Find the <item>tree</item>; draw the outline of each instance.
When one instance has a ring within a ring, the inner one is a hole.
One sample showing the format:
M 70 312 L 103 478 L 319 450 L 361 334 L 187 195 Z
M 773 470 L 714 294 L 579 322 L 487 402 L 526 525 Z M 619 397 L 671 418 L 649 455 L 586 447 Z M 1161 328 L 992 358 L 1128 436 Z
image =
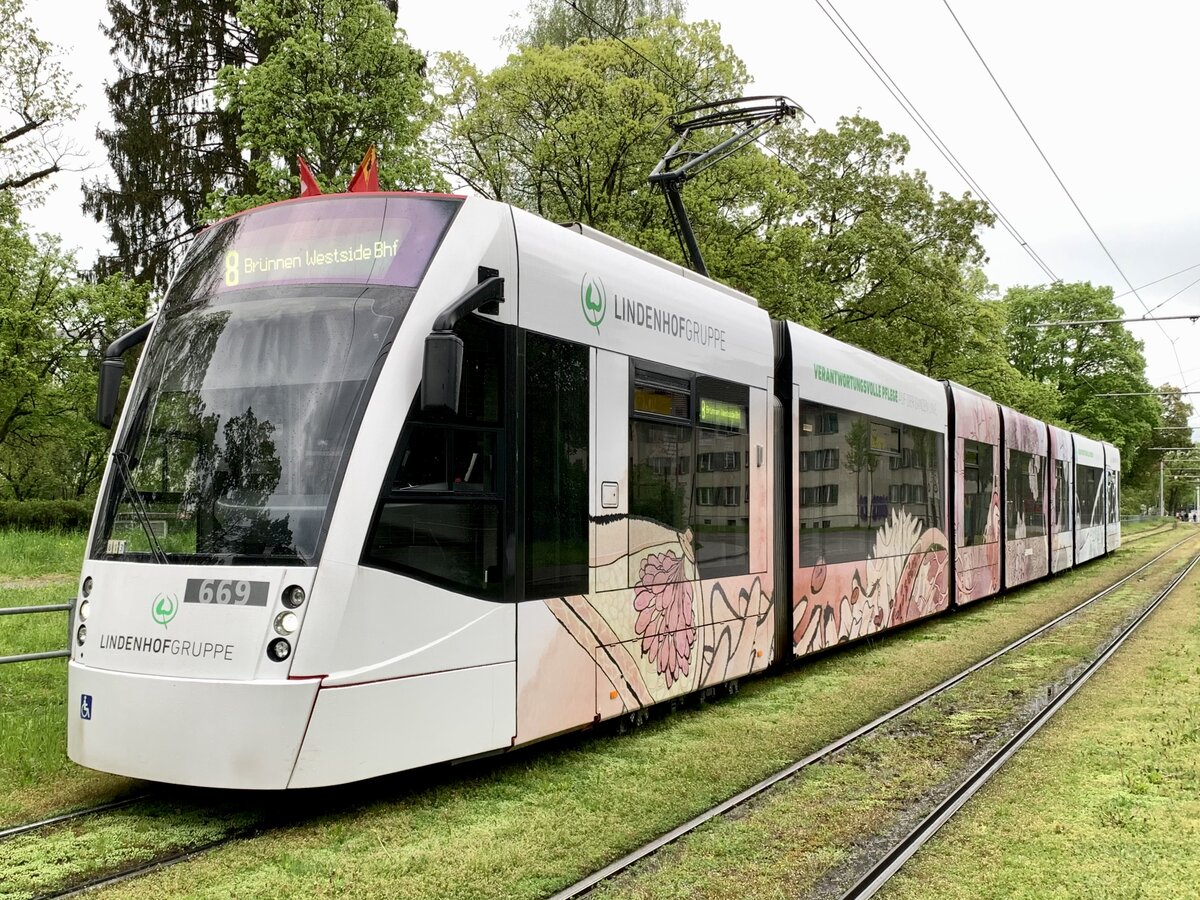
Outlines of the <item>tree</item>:
M 811 132 L 795 125 L 779 128 L 769 140 L 772 152 L 753 144 L 704 172 L 684 187 L 683 198 L 712 276 L 752 295 L 775 317 L 795 320 L 936 377 L 957 377 L 972 384 L 999 379 L 1009 388 L 1004 398 L 1037 413 L 1053 402 L 1053 393 L 1026 382 L 997 349 L 1004 320 L 977 269 L 984 256 L 978 233 L 993 220 L 985 205 L 972 198 L 935 194 L 922 173 L 903 171 L 908 142 L 864 117 L 840 119 L 836 129 Z M 479 193 L 518 205 L 552 220 L 585 222 L 661 256 L 682 260 L 661 196 L 646 180 L 672 138 L 664 119 L 702 98 L 727 98 L 742 93 L 747 80 L 744 66 L 713 24 L 642 19 L 624 41 L 592 36 L 566 46 L 557 38 L 532 45 L 547 20 L 529 26 L 526 43 L 502 66 L 485 76 L 459 55 L 443 59 L 437 75 L 448 110 L 436 142 L 444 169 Z
M 969 196 L 936 195 L 922 172 L 903 170 L 909 144 L 900 134 L 885 134 L 877 122 L 857 116 L 840 118 L 834 131 L 823 129 L 810 133 L 795 129 L 779 131 L 773 141 L 785 162 L 793 169 L 797 202 L 795 222 L 776 229 L 780 253 L 795 261 L 787 295 L 771 298 L 774 313 L 804 322 L 822 332 L 884 354 L 919 371 L 936 374 L 969 338 L 961 331 L 971 320 L 962 307 L 987 287 L 971 275 L 984 258 L 978 233 L 994 221 L 985 204 Z
M 12 200 L 0 194 L 0 488 L 18 499 L 34 496 L 81 497 L 92 489 L 101 472 L 108 435 L 89 421 L 94 408 L 99 354 L 110 341 L 144 318 L 148 294 L 117 275 L 98 283 L 79 282 L 74 275 L 74 260 L 51 239 L 32 240 L 20 224 Z
M 1184 397 L 1179 386 L 1164 384 L 1157 389 L 1163 393 L 1156 398 L 1161 410 L 1161 426 L 1154 431 L 1149 446 L 1143 447 L 1132 462 L 1132 477 L 1125 482 L 1126 499 L 1136 498 L 1144 505 L 1157 508 L 1159 501 L 1159 479 L 1160 465 L 1164 474 L 1163 485 L 1165 507 L 1168 512 L 1191 508 L 1194 503 L 1194 487 L 1199 479 L 1192 473 L 1200 468 L 1200 464 L 1195 462 L 1195 447 L 1189 422 L 1193 414 L 1193 407 Z M 1178 452 L 1159 449 L 1164 448 L 1176 448 Z
M 1055 418 L 1072 430 L 1112 443 L 1121 450 L 1123 472 L 1142 471 L 1145 461 L 1138 456 L 1150 443 L 1155 428 L 1159 426 L 1163 407 L 1151 396 L 1104 397 L 1100 394 L 1134 394 L 1152 391 L 1145 377 L 1145 361 L 1141 343 L 1119 324 L 1040 328 L 1033 324 L 1045 321 L 1083 321 L 1121 318 L 1121 310 L 1112 300 L 1112 288 L 1081 283 L 1011 288 L 1004 297 L 1009 321 L 1005 331 L 1010 363 L 1033 381 L 1055 387 L 1061 398 Z
M 36 200 L 38 187 L 44 186 L 46 178 L 66 168 L 71 160 L 80 156 L 80 151 L 62 132 L 62 127 L 74 118 L 80 108 L 71 97 L 77 87 L 59 61 L 57 48 L 39 37 L 24 12 L 23 0 L 0 0 L 0 192 L 20 192 L 26 200 Z
M 651 248 L 672 246 L 662 196 L 648 187 L 647 176 L 668 145 L 663 123 L 669 113 L 695 102 L 695 97 L 726 97 L 740 93 L 747 78 L 743 64 L 721 41 L 717 26 L 666 19 L 646 23 L 624 43 L 606 38 L 567 46 L 523 47 L 504 65 L 485 76 L 460 55 L 448 54 L 438 64 L 437 79 L 446 111 L 433 140 L 442 169 L 480 194 L 525 208 L 549 219 L 580 221 Z
M 557 0 L 533 0 L 528 7 L 529 23 L 523 27 L 515 27 L 506 34 L 507 41 L 513 45 L 533 47 L 555 46 L 563 48 L 582 40 L 595 41 L 617 36 L 622 38 L 632 36 L 639 22 L 669 18 L 683 20 L 686 8 L 685 0 L 575 0 L 569 5 Z
M 236 0 L 107 0 L 111 24 L 103 29 L 111 42 L 118 78 L 105 88 L 114 127 L 97 131 L 113 173 L 112 179 L 97 179 L 84 186 L 84 211 L 105 224 L 116 253 L 97 262 L 99 272 L 121 272 L 164 289 L 180 251 L 202 223 L 210 193 L 219 189 L 253 193 L 256 189 L 251 170 L 238 145 L 237 117 L 215 105 L 211 90 L 219 70 L 225 66 L 248 66 L 258 59 L 257 37 L 236 20 Z
M 216 97 L 236 127 L 238 146 L 249 154 L 250 189 L 217 185 L 211 198 L 210 218 L 298 194 L 299 180 L 296 157 L 303 154 L 321 184 L 342 189 L 366 149 L 373 143 L 379 151 L 381 189 L 436 189 L 442 186 L 418 140 L 436 112 L 426 96 L 425 58 L 404 41 L 403 32 L 394 28 L 394 17 L 376 0 L 325 0 L 299 5 L 289 0 L 242 0 L 236 15 L 241 26 L 254 35 L 263 55 L 255 66 L 227 65 L 218 73 Z

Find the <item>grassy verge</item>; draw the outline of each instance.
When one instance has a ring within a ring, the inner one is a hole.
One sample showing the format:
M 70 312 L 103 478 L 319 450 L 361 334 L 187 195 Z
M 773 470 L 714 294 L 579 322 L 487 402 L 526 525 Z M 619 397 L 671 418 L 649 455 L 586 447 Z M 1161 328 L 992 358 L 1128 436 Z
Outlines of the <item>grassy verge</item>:
M 313 814 L 304 824 L 271 833 L 115 889 L 118 896 L 160 898 L 164 895 L 239 896 L 541 897 L 891 707 L 1081 600 L 1176 539 L 1164 534 L 1070 574 L 869 644 L 865 643 L 746 684 L 738 700 L 677 713 L 628 736 L 578 735 L 502 759 L 381 779 L 359 787 L 303 794 L 296 802 L 310 805 Z M 840 773 L 839 778 L 889 784 L 888 749 L 876 759 Z M 755 855 L 779 854 L 779 843 L 757 842 Z M 819 789 L 807 805 L 807 816 L 822 816 Z M 842 821 L 829 820 L 830 831 L 845 827 Z M 933 748 L 916 760 L 937 758 Z M 976 724 L 961 723 L 969 736 Z
M 72 582 L 76 579 L 82 562 L 86 534 L 67 532 L 0 531 L 0 583 L 25 580 L 41 576 L 51 575 Z
M 1042 730 L 976 798 L 899 873 L 884 896 L 891 898 L 1002 898 L 1101 897 L 1179 898 L 1197 896 L 1200 879 L 1200 644 L 1200 576 L 1194 574 L 1046 728 Z
M 53 659 L 0 666 L 0 826 L 106 797 L 126 781 L 98 775 L 73 765 L 65 755 L 66 699 L 66 659 Z M 32 584 L 26 587 L 0 587 L 0 607 L 60 604 L 73 596 L 75 579 L 82 556 L 83 536 L 24 532 L 0 532 L 0 584 Z M 0 656 L 62 649 L 66 644 L 66 613 L 56 612 L 0 617 Z
M 974 761 L 985 756 L 1046 700 L 1046 685 L 1061 681 L 1073 667 L 1093 656 L 1097 648 L 1156 589 L 1170 579 L 1162 571 L 1146 582 L 1128 585 L 1045 636 L 1013 652 L 932 701 L 880 729 L 829 760 L 811 768 L 731 818 L 713 822 L 671 848 L 649 866 L 631 873 L 596 894 L 602 897 L 707 897 L 840 896 L 864 861 L 889 848 L 915 824 L 919 815 L 946 793 Z

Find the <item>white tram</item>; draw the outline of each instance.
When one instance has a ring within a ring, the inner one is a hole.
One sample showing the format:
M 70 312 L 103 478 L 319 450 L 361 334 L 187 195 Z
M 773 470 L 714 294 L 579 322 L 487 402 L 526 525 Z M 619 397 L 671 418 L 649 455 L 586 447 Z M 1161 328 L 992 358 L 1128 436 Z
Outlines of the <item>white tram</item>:
M 1001 421 L 995 403 L 791 324 L 772 323 L 753 299 L 583 227 L 560 227 L 495 201 L 444 195 L 361 193 L 294 200 L 250 211 L 212 226 L 194 243 L 155 322 L 113 344 L 103 380 L 99 417 L 111 420 L 124 350 L 149 337 L 125 404 L 93 523 L 72 626 L 68 754 L 81 765 L 172 783 L 255 789 L 322 786 L 508 749 L 738 679 L 779 661 L 883 630 L 983 595 L 974 585 L 999 585 L 1002 544 L 1049 556 L 1045 524 L 1062 533 L 1047 456 L 1070 461 L 1042 423 L 1025 420 L 1007 441 L 1022 461 L 1002 513 L 999 427 L 954 445 L 956 395 L 983 421 Z M 1116 450 L 1074 435 L 1076 472 L 1092 443 L 1101 491 L 1076 500 L 1071 524 L 1077 561 L 1116 546 Z M 1057 482 L 1059 492 L 1093 484 L 1086 476 Z M 1055 537 L 1054 571 L 1065 566 Z M 1025 540 L 1036 521 L 1044 538 Z

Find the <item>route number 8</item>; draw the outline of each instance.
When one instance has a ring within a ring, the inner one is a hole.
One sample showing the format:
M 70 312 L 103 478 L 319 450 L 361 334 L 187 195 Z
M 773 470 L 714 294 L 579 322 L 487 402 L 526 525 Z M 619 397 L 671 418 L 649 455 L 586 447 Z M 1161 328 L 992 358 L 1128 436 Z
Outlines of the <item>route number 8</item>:
M 233 287 L 238 285 L 240 276 L 239 267 L 239 253 L 235 250 L 229 250 L 225 255 L 225 285 Z

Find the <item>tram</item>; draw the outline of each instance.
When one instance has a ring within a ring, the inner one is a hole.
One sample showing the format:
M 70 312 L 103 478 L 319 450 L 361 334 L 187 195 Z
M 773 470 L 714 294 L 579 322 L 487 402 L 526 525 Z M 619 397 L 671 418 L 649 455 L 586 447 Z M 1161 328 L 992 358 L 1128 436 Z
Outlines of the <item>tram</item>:
M 752 298 L 581 225 L 564 227 L 483 197 L 369 192 L 300 198 L 251 210 L 211 226 L 194 241 L 154 320 L 114 343 L 104 364 L 98 418 L 113 422 L 125 352 L 146 342 L 117 424 L 71 619 L 68 755 L 93 769 L 170 783 L 249 789 L 313 788 L 502 751 L 732 682 L 784 661 L 885 630 L 1071 567 L 1119 546 L 1117 449 L 1034 421 L 964 387 L 938 382 L 792 323 L 773 322 Z

